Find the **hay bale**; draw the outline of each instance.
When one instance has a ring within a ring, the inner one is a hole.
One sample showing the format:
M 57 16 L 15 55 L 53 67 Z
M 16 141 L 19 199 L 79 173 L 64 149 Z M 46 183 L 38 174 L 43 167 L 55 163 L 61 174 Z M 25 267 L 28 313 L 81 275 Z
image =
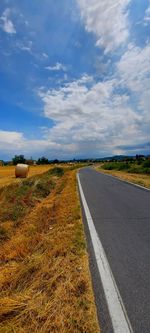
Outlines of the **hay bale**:
M 25 164 L 17 164 L 15 170 L 15 175 L 17 179 L 17 177 L 22 178 L 26 178 L 28 175 L 29 169 L 29 165 Z

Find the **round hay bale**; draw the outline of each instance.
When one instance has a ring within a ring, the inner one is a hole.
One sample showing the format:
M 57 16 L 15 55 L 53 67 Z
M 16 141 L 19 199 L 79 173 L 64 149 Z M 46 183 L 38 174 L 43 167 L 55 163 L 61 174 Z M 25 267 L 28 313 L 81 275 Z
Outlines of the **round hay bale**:
M 26 178 L 28 175 L 29 169 L 29 165 L 25 164 L 17 164 L 15 170 L 15 175 L 17 179 L 17 177 L 22 178 Z

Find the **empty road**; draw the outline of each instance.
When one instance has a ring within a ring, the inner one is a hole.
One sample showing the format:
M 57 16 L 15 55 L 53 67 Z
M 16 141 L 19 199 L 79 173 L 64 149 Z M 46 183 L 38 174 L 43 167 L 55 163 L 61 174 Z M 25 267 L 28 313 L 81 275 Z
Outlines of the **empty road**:
M 125 327 L 117 331 L 117 324 L 112 324 L 112 315 L 107 310 L 109 301 L 106 302 L 107 286 L 106 287 L 106 293 L 99 273 L 98 266 L 100 266 L 99 261 L 96 257 L 101 256 L 96 249 L 98 242 L 95 237 L 96 233 L 103 247 L 113 278 L 121 296 L 124 315 L 127 320 L 127 324 L 130 332 L 139 333 L 150 333 L 150 191 L 132 185 L 110 176 L 97 172 L 91 168 L 85 168 L 80 170 L 78 180 L 82 205 L 84 222 L 90 259 L 90 264 L 98 314 L 99 319 L 101 323 L 101 329 L 102 333 L 107 333 L 116 332 L 123 333 L 128 331 Z M 90 226 L 91 220 L 94 224 L 95 230 L 91 236 L 93 226 L 90 231 Z M 111 312 L 115 311 L 115 302 Z M 104 266 L 104 274 L 106 273 Z

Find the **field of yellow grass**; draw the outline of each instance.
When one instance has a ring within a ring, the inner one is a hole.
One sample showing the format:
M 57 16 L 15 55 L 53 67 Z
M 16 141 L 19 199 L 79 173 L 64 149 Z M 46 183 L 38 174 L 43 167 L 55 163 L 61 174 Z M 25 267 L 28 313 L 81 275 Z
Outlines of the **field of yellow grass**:
M 99 329 L 89 269 L 88 259 L 82 221 L 76 182 L 76 170 L 66 169 L 62 172 L 58 167 L 44 175 L 32 177 L 20 186 L 16 184 L 9 185 L 9 191 L 1 188 L 1 200 L 6 206 L 9 199 L 8 209 L 10 212 L 9 221 L 2 219 L 2 223 L 4 223 L 9 236 L 2 242 L 0 259 L 1 263 L 0 272 L 0 285 L 1 289 L 0 310 L 0 333 L 27 333 L 31 332 L 38 333 L 99 333 Z M 16 191 L 17 199 L 20 194 L 22 202 L 29 205 L 35 200 L 35 196 L 39 198 L 39 194 L 47 196 L 40 200 L 23 215 L 16 216 L 12 215 L 11 206 L 14 202 L 9 192 L 11 188 Z M 28 181 L 32 186 L 33 193 L 28 203 Z M 45 179 L 49 179 L 51 189 L 48 195 Z M 0 216 L 5 216 L 5 212 L 1 209 Z M 40 185 L 37 189 L 38 181 Z M 10 228 L 10 224 L 14 225 Z
M 96 166 L 96 170 L 104 173 L 109 174 L 124 180 L 127 181 L 140 185 L 145 187 L 150 188 L 150 175 L 138 174 L 134 173 L 130 173 L 123 171 L 109 170 L 105 170 L 100 166 Z
M 0 166 L 0 186 L 4 186 L 15 182 L 19 182 L 19 179 L 16 179 L 15 174 L 15 166 Z M 35 175 L 40 174 L 50 169 L 52 167 L 49 165 L 38 165 L 36 166 L 30 166 L 28 177 L 34 176 Z

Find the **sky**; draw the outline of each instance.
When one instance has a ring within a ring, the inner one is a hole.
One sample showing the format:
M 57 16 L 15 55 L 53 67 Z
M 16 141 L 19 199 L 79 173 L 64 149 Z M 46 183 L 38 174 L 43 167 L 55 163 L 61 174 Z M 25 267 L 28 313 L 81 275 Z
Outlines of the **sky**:
M 16 154 L 24 154 L 27 158 L 45 156 L 51 159 L 93 158 L 116 155 L 150 154 L 150 0 L 44 0 L 40 1 L 34 0 L 0 0 L 0 159 L 9 160 Z

